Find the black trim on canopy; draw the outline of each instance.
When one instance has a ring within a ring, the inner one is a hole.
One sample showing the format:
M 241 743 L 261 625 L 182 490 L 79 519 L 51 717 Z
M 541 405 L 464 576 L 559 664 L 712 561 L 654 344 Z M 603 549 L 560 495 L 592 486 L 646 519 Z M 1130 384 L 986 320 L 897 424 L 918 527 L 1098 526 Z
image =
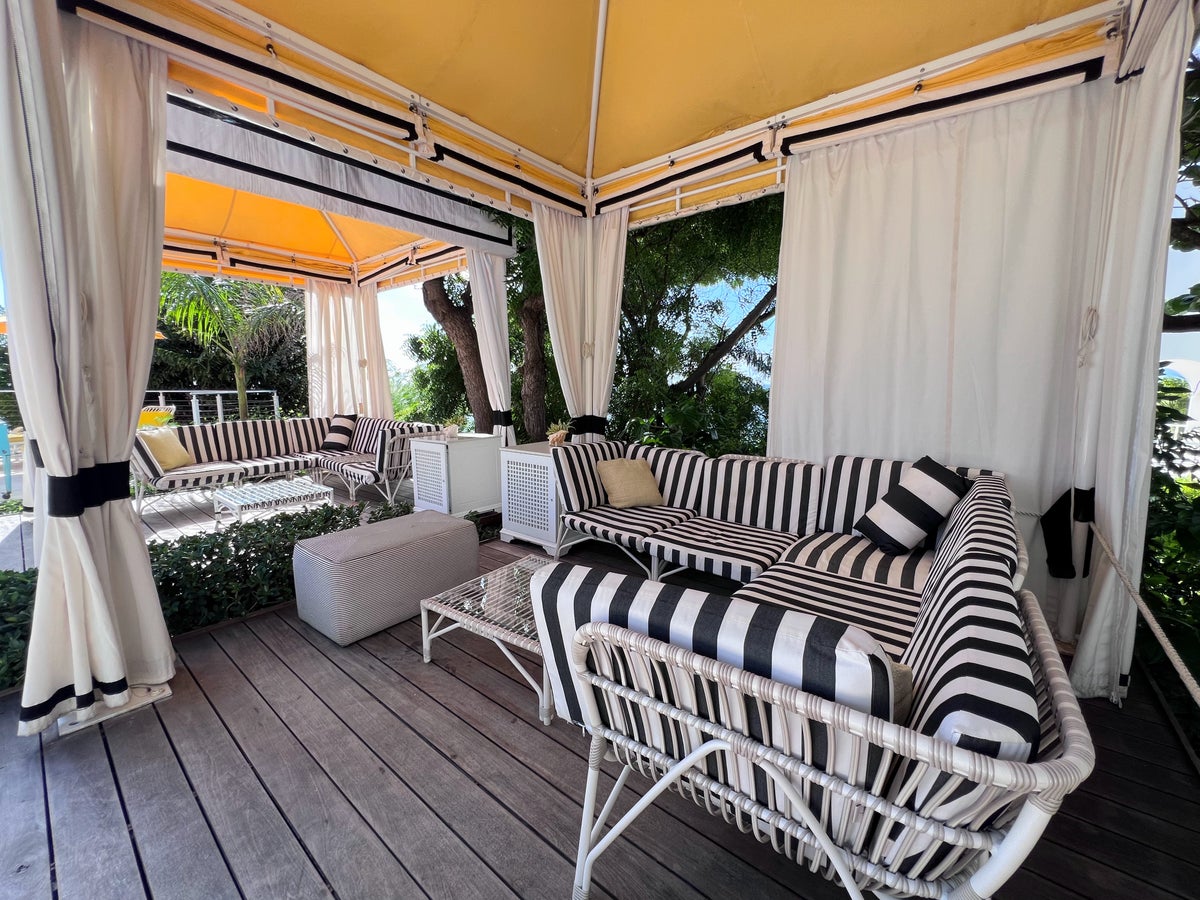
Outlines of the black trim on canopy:
M 322 101 L 386 125 L 405 130 L 408 140 L 416 141 L 418 137 L 416 124 L 349 99 L 274 68 L 246 60 L 234 54 L 221 50 L 201 41 L 184 36 L 95 0 L 59 0 L 59 9 L 78 16 L 78 10 L 82 9 L 158 39 L 233 67 L 285 85 Z
M 750 154 L 758 162 L 765 162 L 766 158 L 763 152 L 763 145 L 761 141 L 754 144 L 665 176 L 651 183 L 600 201 L 596 205 L 597 215 L 607 207 L 649 193 L 683 179 L 735 161 Z
M 130 461 L 124 461 L 101 463 L 82 469 L 70 476 L 47 476 L 46 512 L 48 516 L 63 518 L 80 517 L 87 508 L 99 507 L 108 502 L 129 499 Z
M 395 269 L 409 265 L 408 258 L 404 257 L 386 265 L 369 274 L 361 276 L 357 284 L 361 285 L 370 281 L 376 281 L 381 276 Z M 412 263 L 413 267 L 424 265 L 441 257 L 455 253 L 461 252 L 463 248 L 458 246 L 452 246 L 418 258 Z
M 568 428 L 571 435 L 593 434 L 605 436 L 607 421 L 606 417 L 593 415 L 585 415 L 571 418 Z
M 49 715 L 57 706 L 73 697 L 76 702 L 75 709 L 87 709 L 94 705 L 96 689 L 106 696 L 117 695 L 129 690 L 127 680 L 122 678 L 115 682 L 100 682 L 93 677 L 93 692 L 80 695 L 75 694 L 75 685 L 67 685 L 60 688 L 46 700 L 29 707 L 21 706 L 19 720 L 23 722 L 35 721 Z
M 215 261 L 218 259 L 218 252 L 196 248 L 192 248 L 173 245 L 168 244 L 164 244 L 162 249 L 166 252 L 171 252 L 189 254 L 203 256 Z
M 334 275 L 316 271 L 276 265 L 230 256 L 230 268 L 248 267 L 294 275 L 337 283 L 352 284 L 353 280 L 348 277 Z

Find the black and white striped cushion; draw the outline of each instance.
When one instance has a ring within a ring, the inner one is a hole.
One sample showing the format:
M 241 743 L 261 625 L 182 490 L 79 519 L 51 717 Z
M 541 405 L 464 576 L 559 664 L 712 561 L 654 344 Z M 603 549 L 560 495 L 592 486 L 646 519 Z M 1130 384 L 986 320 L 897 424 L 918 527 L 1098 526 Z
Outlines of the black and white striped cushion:
M 311 453 L 319 450 L 325 435 L 328 431 L 331 421 L 327 416 L 323 418 L 300 418 L 284 420 L 288 453 Z
M 864 581 L 897 587 L 919 592 L 925 587 L 935 555 L 922 547 L 905 554 L 889 554 L 881 550 L 868 538 L 857 535 L 819 532 L 799 539 L 782 556 L 779 562 L 793 562 L 806 567 Z
M 350 481 L 360 484 L 378 484 L 382 479 L 382 475 L 377 469 L 374 454 L 360 453 L 351 450 L 333 451 L 324 450 L 315 455 L 317 468 L 335 473 Z
M 303 470 L 311 467 L 311 456 L 306 454 L 291 454 L 252 459 L 239 460 L 239 464 L 243 468 L 245 473 L 244 477 L 248 479 L 264 477 L 268 475 L 281 474 Z
M 641 546 L 651 556 L 672 564 L 743 582 L 756 578 L 777 561 L 781 555 L 795 540 L 794 534 L 702 517 L 695 517 L 645 538 Z
M 215 424 L 186 425 L 177 427 L 177 433 L 181 443 L 192 455 L 198 464 L 219 461 L 229 461 L 236 458 L 233 454 L 232 423 L 213 423 Z
M 336 415 L 332 417 L 329 430 L 325 436 L 320 447 L 321 450 L 348 450 L 354 435 L 357 417 L 356 415 Z
M 970 487 L 965 479 L 928 456 L 913 464 L 902 476 L 899 482 L 868 510 L 855 524 L 855 529 L 870 539 L 884 551 L 897 554 L 911 551 L 931 536 L 950 514 L 954 506 Z
M 702 517 L 796 535 L 814 532 L 821 497 L 822 469 L 818 465 L 797 461 L 721 457 L 707 467 L 700 510 Z
M 375 453 L 377 449 L 377 437 L 384 428 L 394 428 L 404 424 L 391 419 L 361 416 L 355 422 L 353 437 L 349 449 L 362 453 Z
M 155 481 L 153 485 L 156 489 L 165 490 L 208 487 L 238 481 L 243 475 L 244 470 L 242 466 L 224 461 L 216 461 L 187 466 L 171 470 L 163 477 Z
M 424 423 L 396 423 L 380 430 L 380 435 L 386 430 L 394 440 L 399 439 L 400 445 L 397 452 L 393 453 L 396 448 L 389 442 L 377 439 L 375 451 L 376 469 L 388 479 L 396 478 L 407 470 L 411 459 L 409 440 L 415 435 L 441 433 L 443 427 Z
M 608 505 L 599 505 L 579 512 L 562 514 L 562 522 L 567 528 L 624 546 L 642 552 L 645 538 L 688 519 L 693 515 L 691 511 L 664 506 L 618 509 Z
M 667 506 L 698 511 L 706 466 L 710 464 L 709 458 L 700 452 L 633 443 L 628 446 L 625 454 L 628 459 L 646 459 L 655 477 L 660 491 Z
M 595 468 L 598 461 L 622 458 L 625 454 L 626 443 L 621 441 L 595 441 L 584 443 L 570 443 L 553 447 L 552 452 L 558 490 L 563 502 L 563 511 L 576 512 L 607 503 L 607 497 Z
M 151 451 L 144 442 L 140 434 L 136 434 L 131 459 L 131 468 L 136 476 L 143 482 L 151 484 L 164 477 L 165 473 Z
M 1009 570 L 1004 560 L 992 554 L 967 553 L 957 558 L 944 575 L 928 584 L 911 643 L 900 660 L 913 669 L 914 697 L 909 726 L 922 733 L 994 758 L 1023 762 L 1036 758 L 1043 729 L 1039 695 Z M 893 780 L 888 797 L 950 825 L 977 824 L 978 800 L 987 789 L 969 781 L 946 793 L 949 776 L 910 762 Z M 922 859 L 932 839 L 897 826 L 883 836 L 890 845 L 884 860 L 890 865 L 902 854 L 897 868 L 904 873 L 937 861 L 948 849 L 940 847 L 930 859 Z
M 953 511 L 942 534 L 930 573 L 930 581 L 937 582 L 958 557 L 969 552 L 990 554 L 1002 559 L 1014 578 L 1018 567 L 1018 545 L 1015 522 L 1007 491 L 1001 481 L 997 490 L 991 479 L 980 479 L 975 482 Z
M 887 653 L 898 660 L 910 642 L 920 610 L 921 596 L 917 592 L 882 584 L 869 584 L 850 580 L 841 576 L 803 567 L 794 563 L 781 563 L 773 566 L 733 595 L 737 598 L 778 605 L 837 620 L 862 629 L 876 639 Z
M 898 482 L 903 473 L 911 464 L 903 461 L 841 455 L 835 455 L 828 460 L 825 470 L 825 484 L 822 496 L 819 520 L 821 531 L 848 534 L 853 532 L 855 522 L 889 490 Z
M 550 675 L 558 715 L 583 725 L 583 710 L 572 673 L 570 650 L 576 630 L 588 622 L 610 622 L 838 702 L 881 717 L 889 716 L 893 699 L 889 661 L 879 644 L 859 629 L 798 612 L 649 581 L 634 576 L 560 563 L 536 571 L 530 586 L 539 639 Z

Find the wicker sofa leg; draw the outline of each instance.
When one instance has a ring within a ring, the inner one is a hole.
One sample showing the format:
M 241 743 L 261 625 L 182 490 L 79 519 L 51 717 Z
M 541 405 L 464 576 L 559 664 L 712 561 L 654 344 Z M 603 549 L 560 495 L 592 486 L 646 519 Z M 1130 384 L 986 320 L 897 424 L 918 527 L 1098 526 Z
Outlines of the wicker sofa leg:
M 1023 863 L 1042 834 L 1060 803 L 1048 801 L 1047 797 L 1034 795 L 1025 801 L 1005 838 L 994 850 L 986 862 L 965 882 L 950 895 L 951 900 L 985 900 L 993 895 L 1016 871 Z
M 141 516 L 146 492 L 146 486 L 139 478 L 135 483 L 134 511 L 139 517 Z

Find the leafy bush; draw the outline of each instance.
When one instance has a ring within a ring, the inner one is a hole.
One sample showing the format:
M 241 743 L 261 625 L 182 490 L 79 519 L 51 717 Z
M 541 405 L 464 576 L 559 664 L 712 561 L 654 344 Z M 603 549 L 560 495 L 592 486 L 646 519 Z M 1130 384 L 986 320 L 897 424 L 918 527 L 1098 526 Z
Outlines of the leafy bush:
M 292 551 L 297 540 L 350 528 L 360 524 L 381 521 L 413 512 L 410 503 L 374 506 L 368 514 L 364 503 L 351 506 L 329 505 L 230 526 L 217 532 L 188 535 L 169 542 L 153 541 L 147 547 L 168 630 L 174 635 L 217 624 L 296 599 L 292 574 Z M 0 690 L 13 686 L 22 678 L 37 576 L 35 569 L 23 572 L 0 571 Z

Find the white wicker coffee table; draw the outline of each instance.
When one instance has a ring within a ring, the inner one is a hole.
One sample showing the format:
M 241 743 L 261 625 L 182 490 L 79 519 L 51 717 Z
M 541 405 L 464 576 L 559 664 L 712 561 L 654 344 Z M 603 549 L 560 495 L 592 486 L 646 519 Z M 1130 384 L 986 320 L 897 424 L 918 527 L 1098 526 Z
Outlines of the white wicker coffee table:
M 423 661 L 431 662 L 430 645 L 433 639 L 459 628 L 492 640 L 537 694 L 539 717 L 544 724 L 550 724 L 552 716 L 549 676 L 544 666 L 540 685 L 509 647 L 514 647 L 541 656 L 529 590 L 530 579 L 536 570 L 552 562 L 549 558 L 534 553 L 421 602 Z M 430 612 L 438 616 L 430 627 Z
M 331 502 L 333 495 L 333 489 L 317 483 L 307 476 L 298 478 L 246 484 L 231 485 L 215 490 L 213 496 L 214 517 L 219 525 L 222 508 L 232 514 L 236 521 L 241 522 L 243 514 L 248 511 L 280 508 L 295 505 L 321 504 Z

